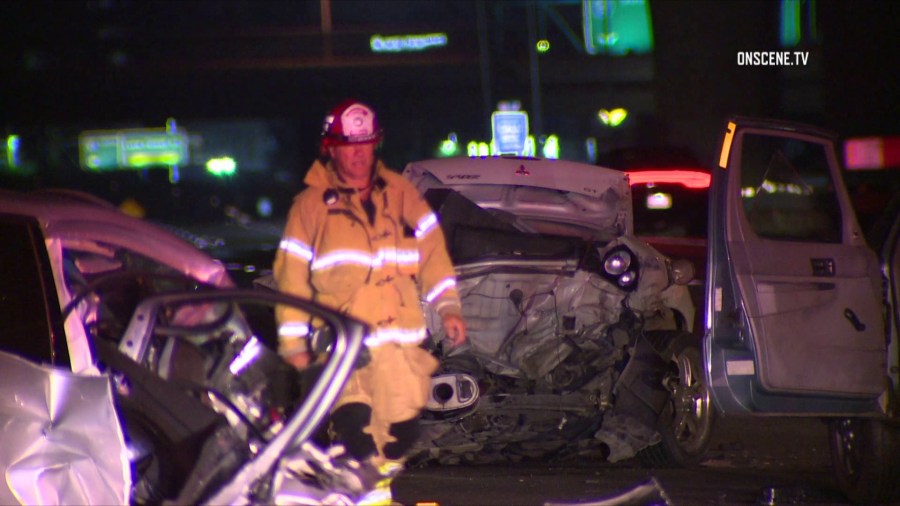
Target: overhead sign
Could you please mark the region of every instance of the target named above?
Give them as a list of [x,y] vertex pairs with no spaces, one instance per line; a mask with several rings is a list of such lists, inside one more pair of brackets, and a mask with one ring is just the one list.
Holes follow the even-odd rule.
[[441,47],[446,46],[448,42],[448,36],[444,33],[431,33],[429,34],[423,34],[391,36],[373,35],[370,39],[370,46],[372,51],[377,53],[384,52],[401,52],[420,51],[435,47]]
[[645,0],[582,0],[583,14],[583,26],[585,41],[585,50],[590,54],[606,54],[618,56],[629,54],[644,54],[653,51],[652,23],[649,3]]
[[79,137],[80,162],[83,169],[94,171],[104,171],[126,169],[143,169],[153,167],[169,168],[184,164],[188,161],[188,139],[186,133],[174,127],[174,122],[170,120],[166,128],[88,131],[82,133]]
[[526,112],[518,111],[495,111],[492,115],[492,130],[493,142],[496,148],[497,153],[502,154],[508,154],[525,155],[527,150],[527,144],[529,133],[528,116]]

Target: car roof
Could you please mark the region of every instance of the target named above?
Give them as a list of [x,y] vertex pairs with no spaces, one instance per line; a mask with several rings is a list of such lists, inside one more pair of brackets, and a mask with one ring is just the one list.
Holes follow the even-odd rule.
[[39,221],[47,238],[58,238],[64,240],[93,240],[131,249],[196,279],[219,286],[232,286],[231,281],[223,265],[185,240],[148,221],[127,215],[110,203],[86,193],[63,189],[57,190],[41,190],[28,193],[8,190],[0,190],[0,214],[5,214],[32,217]]
[[[627,175],[620,171],[590,164],[570,161],[511,156],[462,157],[422,160],[408,163],[403,173],[422,193],[431,188],[448,188],[459,192],[482,207],[498,208],[527,219],[547,220],[578,225],[605,235],[611,233],[615,235],[630,234],[633,228],[631,195]],[[540,189],[523,194],[519,192],[489,196],[488,187],[522,187]]]

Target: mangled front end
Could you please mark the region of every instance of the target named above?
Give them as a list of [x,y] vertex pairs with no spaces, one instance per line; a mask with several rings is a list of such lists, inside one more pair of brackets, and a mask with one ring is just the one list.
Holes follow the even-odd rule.
[[[655,421],[668,397],[660,375],[666,364],[652,343],[643,338],[644,331],[683,328],[693,321],[693,308],[685,285],[673,283],[671,261],[643,242],[626,235],[602,244],[592,244],[571,257],[554,260],[527,258],[476,262],[458,266],[458,287],[463,298],[463,315],[467,322],[469,342],[465,347],[443,353],[442,373],[434,378],[427,419],[433,422],[426,437],[430,455],[441,460],[441,452],[453,455],[456,447],[471,455],[474,449],[541,439],[543,447],[534,449],[535,454],[553,445],[564,446],[573,431],[582,433],[589,427],[595,443],[605,443],[610,461],[632,457],[642,449],[659,442]],[[439,341],[441,331],[433,317],[431,327]],[[445,420],[466,418],[466,423],[447,424]]]
[[456,350],[442,346],[443,332],[438,317],[430,315],[429,327],[442,368],[434,380],[420,457],[449,464],[462,460],[488,461],[568,452],[583,453],[598,449],[610,461],[625,459],[644,449],[653,451],[654,460],[683,464],[701,455],[709,434],[709,394],[698,378],[699,354],[691,330],[695,312],[686,287],[692,271],[681,261],[672,261],[633,235],[632,202],[627,174],[611,169],[574,162],[517,157],[475,157],[411,162],[404,172],[438,214],[457,275],[470,342]]
[[[497,374],[518,375],[534,380],[544,377],[566,359],[574,349],[594,348],[613,327],[640,324],[642,328],[674,328],[677,313],[689,323],[693,318],[693,309],[684,286],[670,284],[667,259],[647,245],[629,237],[622,237],[596,249],[594,265],[579,265],[579,258],[554,262],[527,260],[490,262],[459,266],[459,289],[464,301],[463,313],[467,322],[470,347],[467,351],[491,359],[486,364],[487,369]],[[624,328],[625,334],[632,334],[632,328]],[[629,321],[632,316],[640,322]]]

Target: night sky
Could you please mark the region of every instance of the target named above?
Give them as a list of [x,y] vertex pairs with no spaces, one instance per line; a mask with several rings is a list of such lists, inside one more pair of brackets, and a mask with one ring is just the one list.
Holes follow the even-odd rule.
[[[279,141],[297,147],[292,153],[302,160],[313,156],[321,117],[334,103],[353,95],[375,105],[387,133],[384,155],[396,166],[413,157],[431,157],[433,146],[451,130],[469,139],[486,136],[489,113],[499,100],[518,99],[534,118],[539,112],[541,133],[559,133],[579,149],[582,138],[595,136],[603,146],[682,145],[708,160],[726,115],[741,114],[807,121],[848,135],[900,135],[900,60],[897,56],[900,21],[891,2],[819,1],[814,19],[815,34],[798,49],[812,52],[813,63],[803,68],[739,66],[735,58],[740,51],[778,51],[778,2],[687,0],[650,2],[656,49],[652,55],[620,58],[587,55],[575,45],[581,35],[581,1],[536,2],[536,37],[550,40],[553,50],[539,58],[538,73],[530,66],[527,1],[330,1],[333,37],[322,37],[321,1],[225,0],[8,0],[0,5],[3,75],[0,85],[0,117],[7,134],[55,125],[104,128],[161,124],[170,116],[183,122],[230,120],[276,120],[297,127]],[[448,47],[416,54],[373,56],[367,47],[371,34],[448,33]],[[596,122],[596,109],[619,103],[634,112],[623,130],[609,132]],[[479,19],[484,20],[486,39],[479,39]],[[532,79],[538,75],[537,96]]]

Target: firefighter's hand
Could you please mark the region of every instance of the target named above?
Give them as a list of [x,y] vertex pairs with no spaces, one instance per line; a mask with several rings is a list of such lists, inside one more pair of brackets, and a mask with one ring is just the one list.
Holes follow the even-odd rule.
[[454,314],[448,314],[442,318],[442,323],[448,339],[450,341],[451,347],[455,348],[465,343],[467,339],[466,334],[466,326],[464,321],[460,315]]

